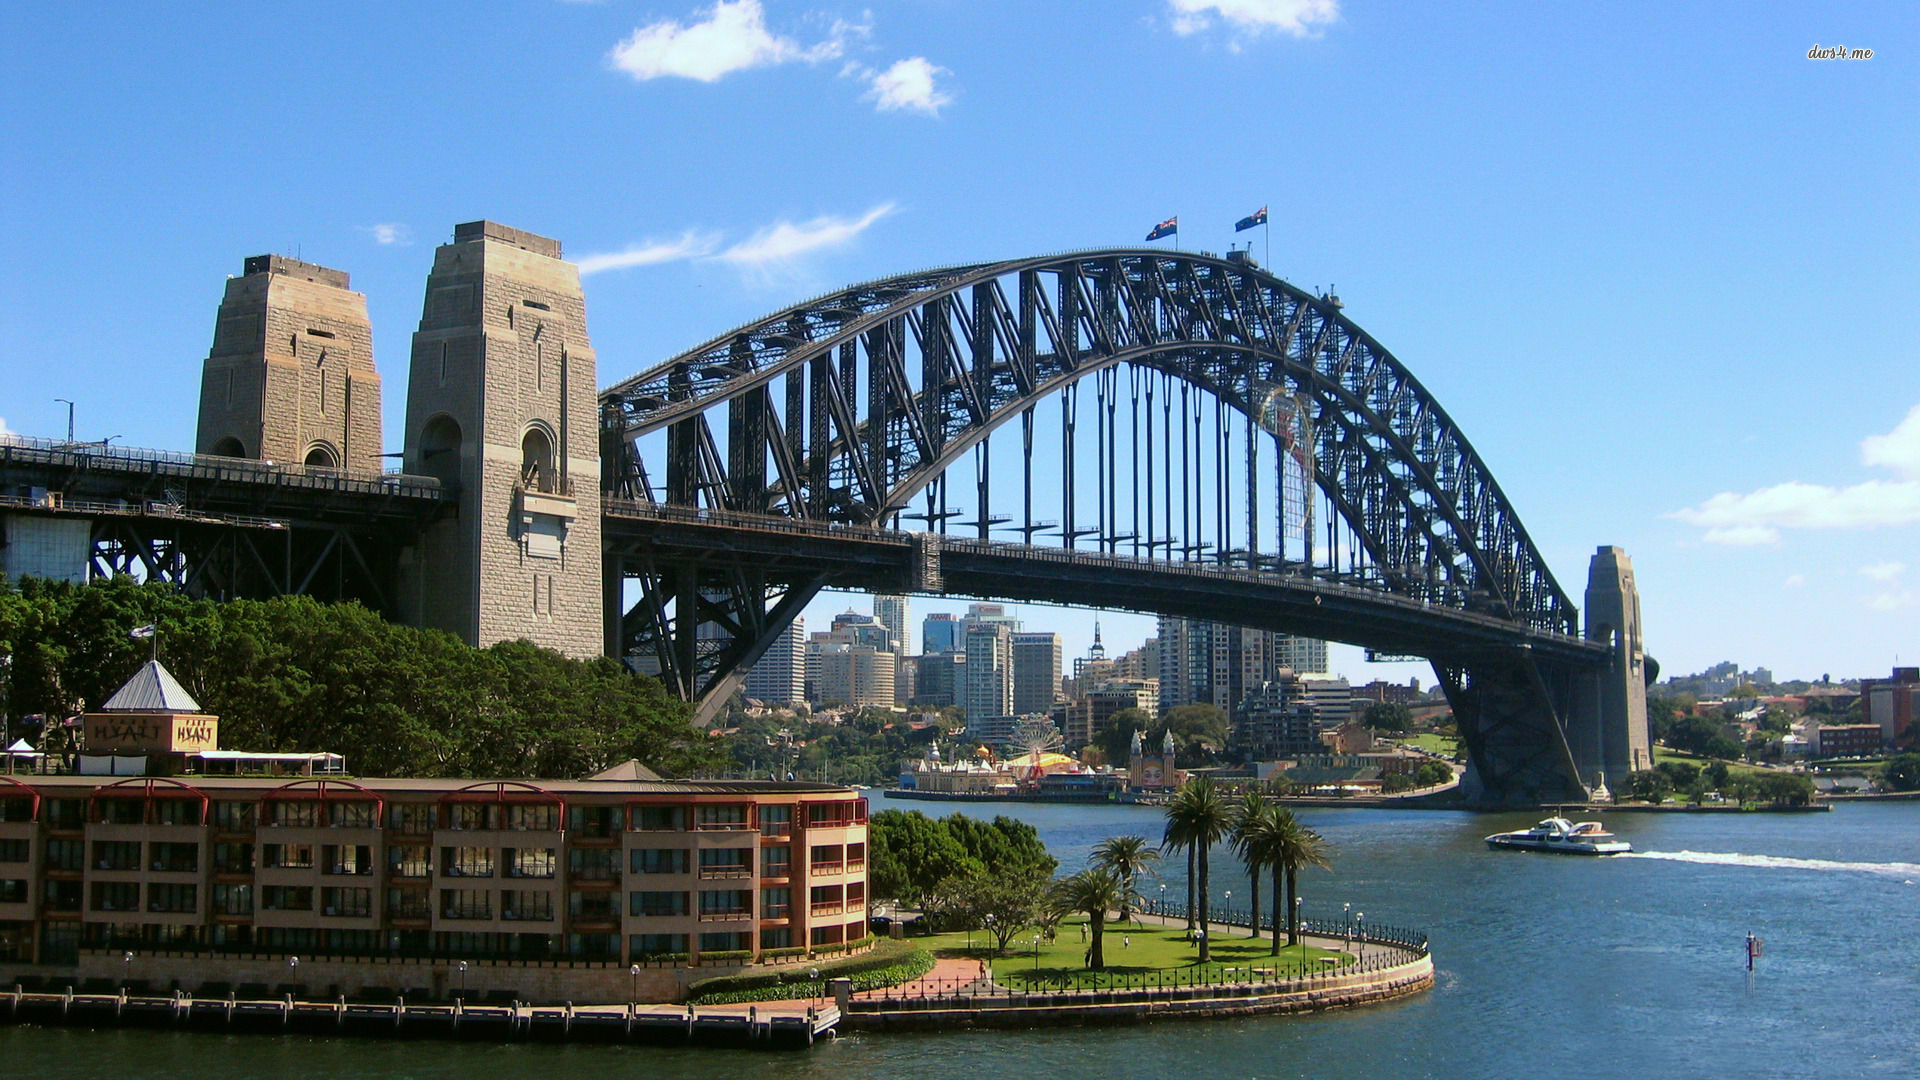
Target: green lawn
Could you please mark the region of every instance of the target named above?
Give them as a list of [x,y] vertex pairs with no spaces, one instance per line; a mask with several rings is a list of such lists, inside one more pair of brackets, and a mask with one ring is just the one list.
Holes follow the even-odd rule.
[[[1036,961],[1033,930],[1024,931],[1012,941],[1006,954],[990,958],[991,940],[976,930],[970,950],[968,934],[946,934],[924,939],[922,944],[940,955],[991,959],[997,981],[1004,985],[1089,988],[1113,986],[1212,983],[1298,974],[1301,969],[1325,970],[1351,961],[1340,951],[1306,947],[1283,947],[1279,957],[1272,956],[1270,938],[1250,939],[1245,928],[1213,927],[1211,964],[1197,965],[1195,945],[1186,941],[1184,927],[1110,923],[1105,938],[1105,971],[1093,972],[1084,965],[1089,943],[1081,940],[1085,917],[1063,920],[1054,943],[1041,943]],[[1322,963],[1323,956],[1339,963]]]
[[[1704,768],[1719,759],[1708,758],[1673,750],[1657,744],[1652,748],[1656,765],[1667,761],[1686,762]],[[1730,773],[1765,773],[1771,771],[1754,765],[1731,761],[1724,761]]]
[[1423,732],[1416,734],[1404,734],[1391,737],[1396,741],[1404,745],[1450,758],[1457,754],[1459,742],[1456,738],[1441,735],[1430,732]]

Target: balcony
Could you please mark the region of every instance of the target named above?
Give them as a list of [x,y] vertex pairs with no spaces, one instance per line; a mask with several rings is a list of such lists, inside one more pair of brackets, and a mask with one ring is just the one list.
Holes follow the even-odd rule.
[[814,916],[827,916],[844,914],[845,904],[838,902],[818,903],[810,905],[810,913]]
[[468,920],[489,921],[493,919],[491,905],[448,905],[441,910],[441,918],[448,920]]
[[752,912],[748,908],[728,911],[704,911],[699,914],[699,921],[704,923],[711,922],[731,922],[752,919]]
[[750,867],[745,865],[737,866],[721,866],[701,867],[698,877],[702,880],[735,879],[752,878],[752,871]]
[[844,873],[846,867],[840,862],[813,863],[810,868],[810,874],[815,877],[826,876],[838,876]]

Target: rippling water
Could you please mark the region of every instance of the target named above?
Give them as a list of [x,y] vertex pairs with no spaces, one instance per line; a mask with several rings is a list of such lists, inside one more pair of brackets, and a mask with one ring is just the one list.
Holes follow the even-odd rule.
[[[797,1054],[580,1047],[500,1046],[104,1031],[0,1029],[0,1060],[8,1077],[274,1078],[351,1076],[368,1078],[517,1077],[575,1071],[610,1078],[884,1078],[1219,1077],[1488,1078],[1913,1077],[1920,1069],[1920,803],[1846,805],[1818,815],[1611,815],[1608,827],[1636,845],[1633,858],[1590,859],[1485,849],[1485,834],[1532,824],[1530,816],[1367,810],[1307,810],[1301,816],[1331,841],[1336,870],[1302,878],[1310,912],[1325,914],[1350,901],[1371,919],[1427,929],[1432,936],[1439,980],[1433,993],[1351,1012],[1145,1027],[853,1037]],[[1147,808],[1008,805],[992,809],[1033,821],[1069,870],[1103,837],[1127,831],[1158,838],[1159,817]],[[1214,890],[1243,902],[1246,882],[1223,850],[1216,858]],[[1745,970],[1744,937],[1751,930],[1767,942],[1756,973]],[[949,805],[901,804],[945,814]]]

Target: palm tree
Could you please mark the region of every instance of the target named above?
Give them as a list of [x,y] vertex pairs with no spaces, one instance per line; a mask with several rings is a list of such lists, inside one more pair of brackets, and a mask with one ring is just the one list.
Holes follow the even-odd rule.
[[1118,875],[1127,894],[1120,907],[1119,920],[1125,923],[1131,919],[1131,900],[1137,895],[1136,886],[1139,875],[1153,873],[1152,864],[1159,860],[1159,852],[1151,846],[1145,837],[1129,835],[1107,838],[1096,846],[1092,854],[1092,865],[1096,868],[1110,870]]
[[1050,899],[1052,908],[1060,912],[1081,912],[1088,915],[1091,941],[1088,966],[1094,970],[1104,970],[1103,938],[1107,913],[1116,907],[1125,908],[1138,898],[1114,870],[1103,868],[1091,868],[1053,883]]
[[1198,897],[1199,962],[1206,963],[1211,959],[1207,932],[1207,904],[1209,893],[1209,850],[1227,834],[1232,824],[1232,812],[1209,778],[1202,776],[1188,780],[1167,805],[1164,846],[1186,846],[1197,872],[1190,880],[1190,887]]
[[1300,940],[1297,897],[1297,874],[1301,867],[1310,865],[1330,870],[1330,863],[1324,840],[1318,833],[1299,822],[1290,809],[1282,807],[1275,810],[1273,815],[1271,864],[1277,894],[1284,873],[1289,945],[1298,945]]
[[[1254,939],[1259,939],[1260,891],[1261,870],[1269,863],[1269,849],[1261,840],[1272,815],[1272,809],[1259,793],[1249,790],[1235,808],[1231,836],[1233,845],[1247,868],[1250,879],[1250,897],[1249,904],[1251,935]],[[1277,937],[1279,927],[1276,921],[1275,932]]]

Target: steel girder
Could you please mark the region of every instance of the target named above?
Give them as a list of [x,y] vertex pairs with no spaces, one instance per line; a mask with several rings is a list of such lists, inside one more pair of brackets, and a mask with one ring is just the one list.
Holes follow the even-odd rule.
[[[871,524],[897,514],[992,430],[1097,371],[1125,363],[1166,372],[1255,417],[1276,390],[1312,403],[1314,482],[1358,538],[1380,589],[1431,603],[1496,615],[1543,632],[1577,634],[1577,615],[1490,473],[1442,408],[1393,356],[1342,315],[1336,301],[1308,294],[1255,267],[1206,256],[1149,251],[1106,251],[931,271],[849,288],[752,323],[615,386],[602,395],[608,495],[651,500],[636,440],[659,429],[667,432],[665,497],[668,503]],[[725,452],[706,419],[727,404]],[[784,379],[784,424],[772,389]]]

